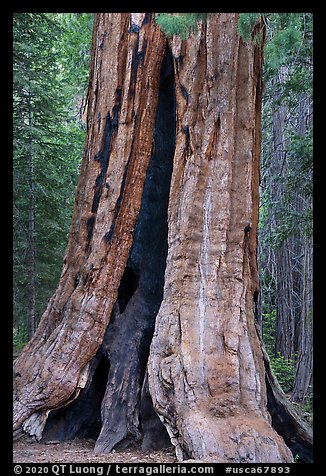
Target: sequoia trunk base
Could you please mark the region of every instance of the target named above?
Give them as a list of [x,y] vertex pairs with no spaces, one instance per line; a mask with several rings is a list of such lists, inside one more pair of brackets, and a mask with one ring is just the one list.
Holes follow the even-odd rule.
[[174,444],[178,460],[189,458],[219,462],[290,462],[294,459],[288,447],[310,462],[312,442],[293,412],[288,426],[290,410],[275,383],[255,327],[255,297],[258,291],[256,253],[257,247],[261,96],[262,47],[243,43],[237,33],[237,14],[213,14],[186,42],[174,37],[168,44],[151,14],[115,14],[95,15],[88,112],[88,131],[68,246],[60,282],[36,333],[15,363],[14,430],[18,436],[24,432],[38,439],[72,439],[76,436],[94,438],[97,453],[140,444],[146,451]]

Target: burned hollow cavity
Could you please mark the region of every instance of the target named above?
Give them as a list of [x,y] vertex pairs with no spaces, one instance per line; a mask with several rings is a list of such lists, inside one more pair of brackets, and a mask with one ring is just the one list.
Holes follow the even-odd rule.
[[[71,439],[77,436],[86,436],[96,439],[95,451],[107,452],[115,448],[125,448],[132,445],[141,445],[147,450],[169,445],[169,439],[164,427],[153,409],[146,376],[147,362],[157,314],[163,298],[164,277],[168,247],[167,240],[168,232],[167,213],[175,147],[176,111],[175,89],[173,59],[171,52],[167,47],[161,70],[158,105],[153,142],[153,150],[146,176],[142,197],[142,201],[128,262],[118,290],[118,296],[101,347],[91,363],[91,371],[87,385],[78,398],[67,407],[50,414],[44,433],[44,437],[51,435],[51,439]],[[89,425],[90,431],[85,430]]]

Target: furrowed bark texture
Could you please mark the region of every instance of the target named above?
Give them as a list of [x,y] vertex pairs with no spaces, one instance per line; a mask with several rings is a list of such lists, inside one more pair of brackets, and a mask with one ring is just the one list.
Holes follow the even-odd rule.
[[143,14],[95,14],[88,106],[88,130],[68,245],[59,285],[46,310],[37,331],[14,365],[14,429],[18,432],[21,428],[40,439],[50,409],[59,408],[77,397],[80,391],[86,384],[89,374],[89,363],[102,343],[114,303],[117,298],[119,285],[127,263],[140,206],[146,173],[152,150],[152,142],[157,106],[161,65],[167,40],[155,24],[151,13]]
[[156,319],[156,327],[151,346],[149,366],[149,385],[155,408],[169,433],[180,461],[185,457],[218,462],[292,462],[292,455],[281,437],[273,430],[268,412],[263,357],[255,327],[253,301],[258,289],[256,258],[257,236],[260,133],[261,81],[262,52],[260,47],[244,44],[237,34],[237,14],[215,14],[184,43],[175,38],[170,42],[175,64],[177,115],[176,145],[168,211],[168,252],[163,301]]

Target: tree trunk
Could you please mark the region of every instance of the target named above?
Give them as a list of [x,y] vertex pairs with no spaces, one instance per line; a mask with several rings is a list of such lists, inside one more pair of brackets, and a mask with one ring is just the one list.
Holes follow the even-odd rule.
[[31,93],[28,91],[28,123],[29,131],[28,154],[28,180],[29,190],[28,235],[27,261],[28,269],[28,313],[27,324],[28,337],[30,340],[36,330],[36,317],[35,313],[36,303],[36,287],[35,283],[36,269],[36,255],[35,232],[35,175],[34,168],[33,145],[33,138],[32,129],[33,125],[32,108],[32,102]]
[[17,435],[24,431],[39,439],[43,436],[66,438],[89,436],[97,439],[95,451],[104,451],[141,443],[146,450],[172,441],[179,459],[186,457],[235,462],[291,462],[293,457],[279,434],[272,428],[267,406],[264,360],[254,320],[254,305],[258,291],[256,256],[257,240],[262,48],[244,44],[237,34],[237,14],[215,14],[186,41],[172,40],[169,47],[152,14],[114,14],[95,15],[89,92],[87,137],[68,246],[59,286],[42,318],[36,333],[15,363],[14,430]]
[[244,44],[237,34],[237,16],[232,14],[220,14],[215,16],[182,46],[176,39],[172,43],[172,50],[176,61],[177,137],[169,205],[169,244],[163,301],[156,320],[156,328],[152,343],[149,366],[150,388],[156,410],[167,428],[179,458],[212,459],[218,462],[283,462],[293,460],[281,437],[272,428],[266,406],[265,372],[261,350],[254,323],[254,302],[258,293],[258,280],[256,263],[260,137],[262,49]]
[[[292,400],[295,401],[303,402],[309,390],[309,386],[312,385],[313,369],[313,236],[302,235],[301,240],[300,257],[302,257],[300,269],[300,296],[301,310],[299,318],[298,330],[297,361],[295,383],[292,395]],[[312,127],[312,114],[311,97],[305,93],[301,98],[299,110],[300,112],[297,127],[297,133],[302,136]],[[301,212],[313,209],[312,196],[305,196],[301,191],[297,197],[298,204],[297,209]]]
[[[272,116],[272,127],[273,141],[271,174],[272,180],[270,188],[271,198],[271,202],[276,204],[275,208],[272,212],[272,217],[273,221],[272,228],[275,233],[276,229],[279,233],[277,238],[281,241],[276,245],[274,252],[275,271],[276,281],[276,325],[275,348],[275,355],[281,354],[286,359],[294,358],[295,342],[296,309],[294,303],[294,293],[292,251],[293,240],[288,236],[282,236],[282,226],[284,226],[284,218],[281,212],[284,200],[286,188],[286,180],[288,176],[287,146],[286,135],[286,128],[289,117],[289,111],[287,106],[280,103],[280,96],[277,92],[274,98]],[[288,75],[288,68],[284,65],[280,70],[278,76],[274,78],[274,85],[285,83]]]
[[[287,230],[286,217],[296,214],[299,220],[312,206],[312,197],[306,195],[300,182],[295,189],[293,185],[291,191],[291,174],[301,174],[302,158],[298,157],[296,161],[289,161],[288,157],[291,153],[286,137],[289,137],[288,124],[292,117],[288,107],[279,104],[280,98],[278,93],[274,99],[272,118],[273,142],[270,193],[270,201],[276,205],[271,209],[272,226],[273,232],[279,232],[279,241],[272,251],[274,258],[276,297],[276,322],[275,355],[281,354],[286,359],[297,360],[295,381],[292,397],[294,401],[303,401],[307,393],[312,376],[312,351],[313,347],[312,336],[312,241],[305,231],[297,231],[300,227],[304,228],[304,224],[298,221],[298,228]],[[291,126],[294,133],[302,136],[311,128],[311,99],[309,94],[305,93],[298,96],[297,110],[295,115],[297,123]],[[283,85],[287,82],[288,69],[285,66],[274,82]],[[281,230],[285,227],[285,232]]]

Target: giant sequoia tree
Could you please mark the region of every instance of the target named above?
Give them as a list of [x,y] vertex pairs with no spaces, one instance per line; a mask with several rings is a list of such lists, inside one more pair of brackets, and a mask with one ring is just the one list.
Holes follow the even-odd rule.
[[[220,462],[291,462],[292,454],[288,447],[307,461],[311,460],[311,434],[290,407],[274,380],[255,325],[254,311],[258,290],[256,257],[258,210],[262,55],[262,46],[244,43],[237,33],[237,14],[213,14],[185,42],[176,37],[168,41],[151,14],[106,13],[95,15],[88,97],[87,135],[67,250],[58,288],[51,299],[35,334],[14,364],[14,436],[29,433],[37,438],[88,436],[96,438],[95,451],[105,451],[137,443],[148,449],[173,442],[179,460],[189,457]],[[258,23],[254,29],[263,31],[263,23]]]

